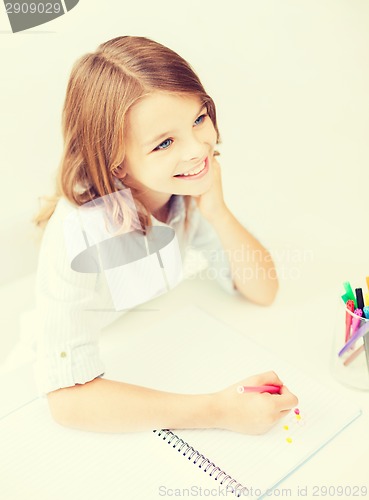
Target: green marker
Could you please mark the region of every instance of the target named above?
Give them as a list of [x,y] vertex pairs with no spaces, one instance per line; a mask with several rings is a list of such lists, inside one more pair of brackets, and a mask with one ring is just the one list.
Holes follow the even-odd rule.
[[346,282],[343,283],[346,293],[346,297],[347,295],[348,299],[353,300],[355,307],[356,310],[357,306],[357,302],[355,294],[354,294],[350,284],[347,280]]
[[343,294],[341,297],[344,303],[346,304],[349,299],[350,299],[348,295],[349,294]]

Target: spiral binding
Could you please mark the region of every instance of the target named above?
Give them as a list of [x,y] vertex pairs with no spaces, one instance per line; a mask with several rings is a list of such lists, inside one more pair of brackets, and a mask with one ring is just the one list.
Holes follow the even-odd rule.
[[230,486],[235,496],[240,497],[242,493],[246,493],[249,492],[248,488],[244,486],[218,467],[206,457],[200,453],[178,436],[168,429],[162,429],[152,431],[169,445],[175,440],[176,440],[172,447],[179,452],[183,451],[182,455],[190,460],[194,464],[199,464],[199,468],[213,477],[216,481],[220,479],[220,484],[225,485],[228,489]]

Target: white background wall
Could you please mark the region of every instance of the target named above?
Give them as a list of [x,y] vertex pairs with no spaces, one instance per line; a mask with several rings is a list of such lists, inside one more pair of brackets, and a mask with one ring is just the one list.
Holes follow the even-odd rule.
[[[365,274],[369,274],[368,258],[369,176],[368,171],[369,149],[369,2],[364,0],[249,0],[168,2],[163,0],[111,1],[81,0],[79,4],[65,16],[25,32],[12,34],[4,8],[0,6],[0,48],[1,52],[0,107],[0,157],[1,179],[0,213],[1,235],[0,258],[1,265],[0,284],[4,284],[36,269],[37,253],[34,230],[30,221],[37,208],[37,197],[51,192],[56,169],[61,155],[61,110],[70,69],[76,59],[110,38],[126,34],[151,37],[177,51],[192,64],[217,104],[219,124],[223,142],[221,147],[224,190],[229,205],[247,227],[257,235],[279,260],[281,268],[296,260],[319,285],[328,277],[350,279],[350,261]],[[317,271],[324,263],[326,272]]]

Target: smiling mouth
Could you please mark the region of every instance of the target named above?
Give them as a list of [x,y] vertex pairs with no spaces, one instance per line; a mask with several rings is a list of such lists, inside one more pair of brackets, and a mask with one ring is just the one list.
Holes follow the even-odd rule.
[[173,176],[175,177],[193,177],[198,175],[199,174],[206,168],[207,164],[206,159],[200,164],[200,166],[195,168],[195,169],[189,171],[181,174],[177,174]]

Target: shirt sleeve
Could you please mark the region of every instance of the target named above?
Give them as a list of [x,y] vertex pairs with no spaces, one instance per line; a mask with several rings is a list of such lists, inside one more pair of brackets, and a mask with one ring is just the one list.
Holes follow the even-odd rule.
[[98,342],[101,329],[118,317],[121,313],[113,312],[104,287],[103,275],[99,273],[80,273],[71,269],[66,247],[63,228],[63,219],[65,215],[61,207],[57,206],[56,210],[45,228],[40,250],[36,282],[37,339],[36,348],[36,359],[34,367],[37,385],[42,394],[58,389],[88,382],[104,374],[104,366],[99,354]]
[[205,259],[207,263],[207,268],[201,272],[209,279],[216,280],[229,294],[238,294],[239,292],[235,287],[232,279],[230,263],[227,254],[224,250],[216,232],[209,222],[203,217],[196,206],[193,215],[193,233],[189,243],[192,250],[199,251]]

